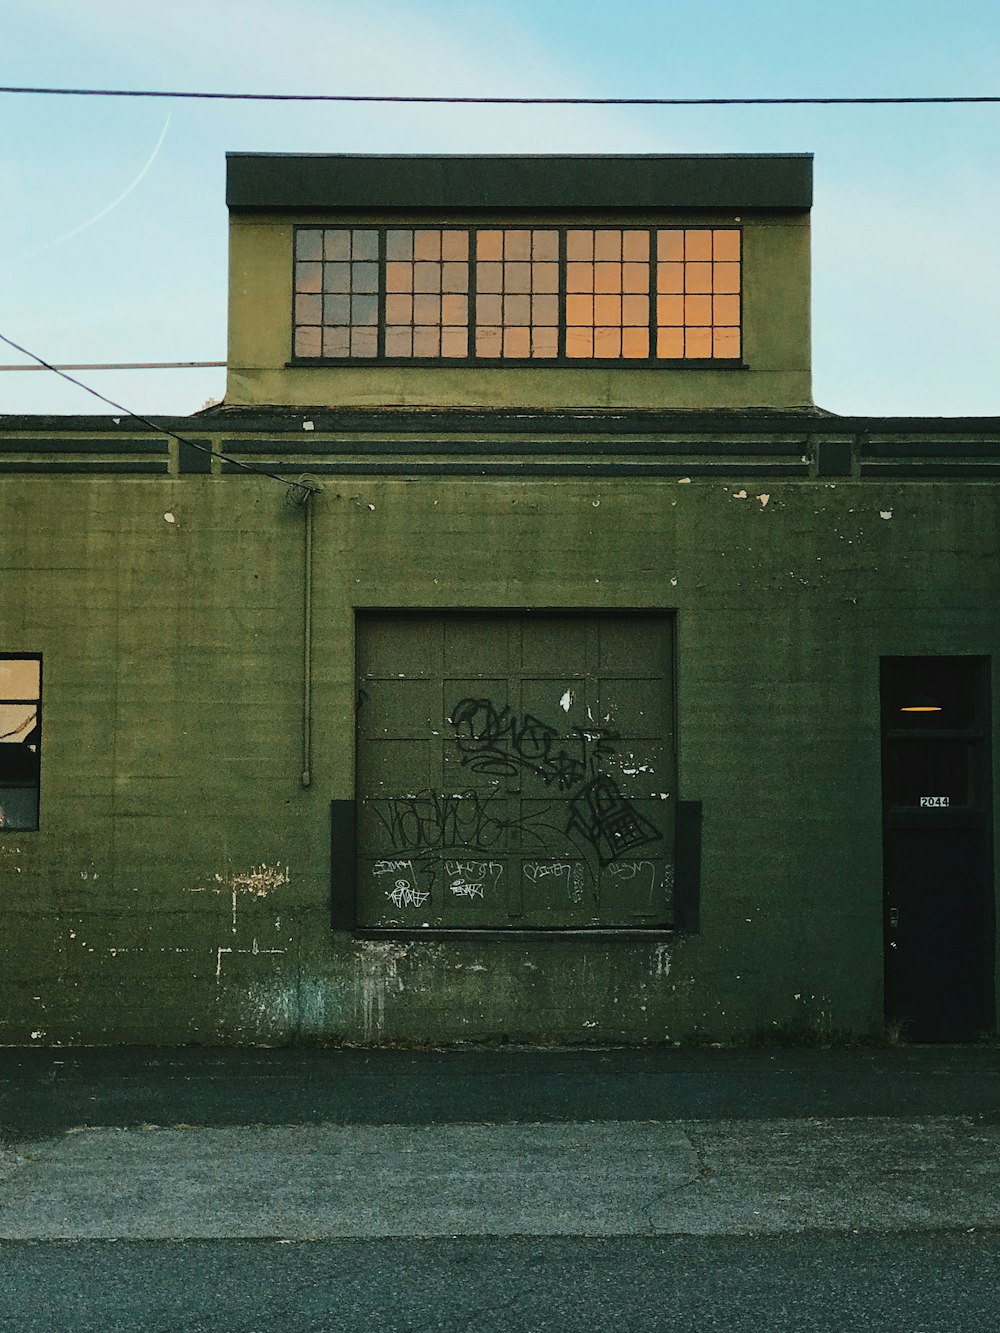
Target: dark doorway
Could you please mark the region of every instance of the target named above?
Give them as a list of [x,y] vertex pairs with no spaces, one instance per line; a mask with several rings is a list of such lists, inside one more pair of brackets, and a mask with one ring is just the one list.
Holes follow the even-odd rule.
[[904,1039],[927,1042],[970,1041],[994,1030],[994,925],[991,856],[991,805],[988,659],[973,657],[892,657],[882,659],[881,684],[883,805],[885,1005],[886,1023],[898,1024]]

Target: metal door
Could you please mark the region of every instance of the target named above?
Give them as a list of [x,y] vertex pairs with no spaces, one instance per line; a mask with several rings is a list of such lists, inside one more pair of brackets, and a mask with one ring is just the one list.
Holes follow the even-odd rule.
[[882,671],[885,1010],[887,1022],[898,1024],[905,1038],[916,1041],[971,1041],[993,1029],[993,976],[994,938],[990,860],[990,774],[988,732],[988,680],[984,658],[883,658]]
[[670,619],[658,614],[408,613],[359,616],[357,747],[358,855],[359,924],[420,929],[662,927],[671,923],[675,797]]

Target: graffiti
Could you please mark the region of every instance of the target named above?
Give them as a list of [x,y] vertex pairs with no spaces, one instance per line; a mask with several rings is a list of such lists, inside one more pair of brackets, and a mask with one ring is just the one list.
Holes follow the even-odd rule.
[[512,777],[521,772],[532,772],[547,785],[555,784],[561,792],[578,786],[588,778],[595,776],[601,759],[614,753],[609,741],[617,739],[617,733],[600,728],[574,728],[574,740],[561,739],[555,729],[529,713],[519,716],[505,704],[500,710],[488,699],[464,698],[453,707],[450,720],[455,731],[463,765],[478,773]]
[[570,862],[565,861],[535,862],[529,861],[522,864],[523,875],[534,885],[546,880],[560,881],[575,904],[579,904],[583,899],[584,893],[585,871],[583,864],[577,861]]
[[656,863],[650,860],[619,860],[608,863],[607,870],[609,877],[616,880],[629,882],[631,886],[640,887],[652,894],[656,888],[659,875]]
[[607,775],[599,774],[569,801],[570,814],[567,833],[578,833],[592,845],[602,866],[606,866],[625,853],[660,839],[662,835],[635,808],[629,800],[623,796],[614,780]]
[[397,879],[392,890],[387,890],[386,895],[397,909],[405,907],[421,907],[430,897],[429,892],[416,890],[410,882],[404,879]]
[[445,860],[445,874],[449,882],[449,890],[456,897],[463,897],[469,899],[484,899],[487,879],[492,879],[494,888],[503,870],[503,864],[495,861],[467,861]]
[[501,848],[509,831],[516,830],[544,845],[553,828],[544,822],[547,807],[525,816],[506,817],[503,805],[494,794],[484,795],[473,790],[449,794],[427,790],[410,796],[372,802],[376,815],[389,837],[394,851],[425,852],[452,848],[488,852]]

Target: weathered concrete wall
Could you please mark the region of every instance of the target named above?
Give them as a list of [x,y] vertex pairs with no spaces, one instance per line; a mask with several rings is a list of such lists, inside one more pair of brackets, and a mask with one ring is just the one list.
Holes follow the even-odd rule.
[[[293,220],[279,217],[234,215],[230,226],[228,372],[226,398],[228,405],[277,404],[348,405],[395,404],[471,406],[740,408],[749,407],[796,408],[811,405],[810,288],[810,238],[808,214],[773,214],[743,217],[744,369],[636,369],[620,362],[605,368],[471,368],[419,365],[411,367],[291,367]],[[671,216],[671,225],[734,226],[733,215]],[[600,221],[574,216],[544,219],[550,225],[599,225]],[[629,216],[635,226],[663,224],[662,217]],[[351,219],[348,225],[385,221],[384,217]],[[321,223],[331,219],[312,215],[295,221]],[[493,220],[499,225],[511,225],[509,216]]]
[[[315,503],[313,786],[300,787],[303,522],[274,481],[235,475],[106,478],[5,476],[0,491],[0,651],[45,654],[41,831],[0,833],[0,1042],[435,1042],[473,1039],[639,1041],[737,1036],[772,1027],[866,1032],[881,1024],[881,818],[878,675],[880,654],[1000,653],[1000,627],[986,581],[1000,546],[995,484],[947,481],[616,477],[487,478],[329,476]],[[363,941],[330,929],[329,800],[353,796],[355,608],[676,608],[680,796],[704,802],[701,933],[646,941],[578,937]]]

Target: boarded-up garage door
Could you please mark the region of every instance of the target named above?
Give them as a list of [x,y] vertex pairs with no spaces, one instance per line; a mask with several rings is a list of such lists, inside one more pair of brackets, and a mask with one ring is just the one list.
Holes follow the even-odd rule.
[[420,929],[661,927],[671,922],[675,798],[670,619],[658,614],[468,613],[361,614],[358,619],[358,695],[357,756],[359,925]]

